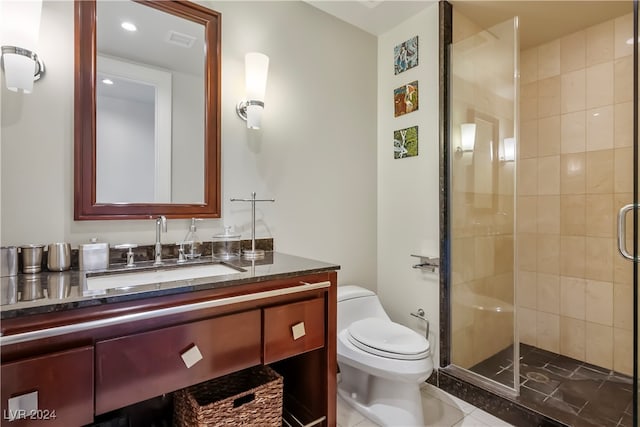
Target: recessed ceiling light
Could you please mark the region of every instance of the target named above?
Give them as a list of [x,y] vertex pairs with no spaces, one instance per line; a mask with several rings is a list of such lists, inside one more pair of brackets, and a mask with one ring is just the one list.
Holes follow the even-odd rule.
[[112,85],[115,83],[110,79],[106,78],[102,80],[102,83],[108,85]]
[[126,30],[132,32],[137,31],[137,27],[132,23],[126,21],[121,23],[121,27]]

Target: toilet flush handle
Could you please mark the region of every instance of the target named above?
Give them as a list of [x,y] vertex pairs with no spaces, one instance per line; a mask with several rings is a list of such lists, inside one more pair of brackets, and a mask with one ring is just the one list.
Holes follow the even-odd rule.
[[425,312],[422,308],[418,308],[417,312],[411,312],[410,314],[415,317],[422,320],[426,323],[426,332],[425,336],[428,341],[429,335],[429,324],[430,326],[428,319],[425,318]]

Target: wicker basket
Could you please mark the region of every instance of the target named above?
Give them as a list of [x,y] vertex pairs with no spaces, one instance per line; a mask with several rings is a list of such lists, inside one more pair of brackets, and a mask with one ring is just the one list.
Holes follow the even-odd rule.
[[236,426],[240,425],[253,426],[282,426],[283,388],[283,377],[268,366],[257,366],[180,390],[174,393],[174,426],[183,427],[199,427]]

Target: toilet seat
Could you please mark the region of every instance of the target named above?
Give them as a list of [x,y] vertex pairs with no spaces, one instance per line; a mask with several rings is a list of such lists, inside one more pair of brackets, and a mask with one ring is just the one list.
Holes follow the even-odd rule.
[[366,318],[352,323],[348,328],[348,339],[354,346],[368,353],[383,357],[404,360],[418,360],[428,357],[430,353],[429,342],[422,336],[411,329],[399,324],[387,320],[376,318]]

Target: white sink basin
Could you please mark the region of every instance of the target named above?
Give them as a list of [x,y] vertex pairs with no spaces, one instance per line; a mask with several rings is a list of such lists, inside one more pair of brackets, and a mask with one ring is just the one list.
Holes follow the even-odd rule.
[[204,265],[182,266],[175,268],[162,270],[121,272],[116,272],[103,275],[91,276],[86,278],[87,290],[104,290],[118,288],[125,288],[144,285],[175,281],[185,280],[224,275],[238,274],[240,271],[231,267],[221,264],[208,264]]

